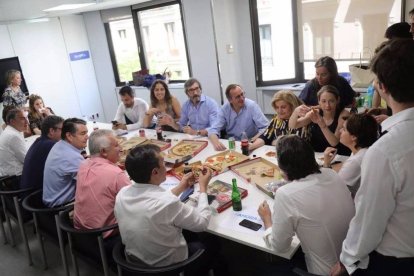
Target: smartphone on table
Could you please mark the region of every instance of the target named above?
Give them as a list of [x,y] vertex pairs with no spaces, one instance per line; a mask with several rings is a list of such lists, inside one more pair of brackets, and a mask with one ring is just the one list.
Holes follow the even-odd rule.
[[254,231],[258,231],[262,226],[263,225],[259,224],[247,219],[243,219],[239,224],[239,225],[250,229]]

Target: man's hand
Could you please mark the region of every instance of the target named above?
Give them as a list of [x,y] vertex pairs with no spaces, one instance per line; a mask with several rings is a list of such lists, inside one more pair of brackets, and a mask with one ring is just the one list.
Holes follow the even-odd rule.
[[265,199],[265,201],[259,205],[258,212],[259,215],[264,223],[265,229],[267,229],[271,227],[272,226],[271,211],[268,204]]
[[349,275],[346,269],[342,263],[338,261],[331,269],[330,274],[330,276],[349,276]]
[[378,124],[380,124],[386,119],[390,116],[387,115],[376,115],[378,116],[374,116],[374,117]]
[[188,126],[184,126],[182,129],[184,133],[192,135],[196,135],[197,134],[196,130],[192,129],[191,126],[187,125]]
[[227,149],[220,141],[215,142],[217,143],[213,143],[213,146],[216,151],[223,151]]
[[126,124],[118,123],[117,124],[112,126],[113,131],[114,130],[119,129],[127,130],[127,128]]
[[212,175],[211,169],[205,166],[203,166],[202,173],[200,173],[199,178],[199,182],[200,192],[205,192],[207,191],[207,187],[211,179]]
[[190,180],[194,177],[192,172],[188,172],[190,173],[185,174],[178,185],[172,189],[171,188],[171,192],[175,195],[178,196],[185,190],[189,187],[191,187],[194,183],[195,182]]

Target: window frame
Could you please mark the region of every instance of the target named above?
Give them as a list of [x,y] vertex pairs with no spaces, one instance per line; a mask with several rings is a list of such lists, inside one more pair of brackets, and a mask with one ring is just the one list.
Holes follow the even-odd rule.
[[291,83],[300,82],[304,81],[304,72],[303,63],[299,59],[299,41],[298,26],[297,5],[296,0],[291,0],[292,8],[293,39],[293,43],[294,47],[293,50],[294,54],[295,70],[295,77],[288,79],[271,80],[265,81],[263,79],[263,69],[261,57],[260,40],[260,35],[258,15],[257,6],[257,0],[249,0],[250,10],[250,15],[252,32],[253,46],[255,66],[255,78],[257,87]]
[[[138,12],[141,11],[178,4],[180,9],[181,17],[181,22],[183,30],[183,36],[185,48],[185,52],[187,59],[187,65],[189,76],[193,75],[192,74],[192,69],[190,61],[187,41],[186,28],[184,22],[184,14],[182,5],[181,0],[174,0],[170,1],[166,1],[161,3],[139,7],[130,6],[131,16],[133,23],[136,37],[136,41],[138,49],[138,54],[141,66],[141,69],[148,69],[148,63],[145,58],[143,35],[140,31],[140,26],[138,18]],[[109,51],[116,84],[118,86],[122,86],[126,84],[120,81],[120,78],[112,38],[109,22],[104,24],[104,28],[106,33]],[[171,80],[170,78],[169,83],[183,83],[187,80]],[[131,79],[127,81],[132,84],[132,75]]]

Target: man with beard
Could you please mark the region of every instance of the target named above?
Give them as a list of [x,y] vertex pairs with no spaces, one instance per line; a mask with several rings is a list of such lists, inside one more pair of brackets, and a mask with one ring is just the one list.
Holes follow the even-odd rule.
[[181,112],[181,117],[179,121],[180,128],[183,132],[188,134],[195,135],[207,136],[207,128],[211,127],[217,116],[219,109],[217,104],[214,99],[202,94],[202,88],[201,84],[196,78],[191,78],[186,81],[184,85],[185,91],[189,99],[184,103]]

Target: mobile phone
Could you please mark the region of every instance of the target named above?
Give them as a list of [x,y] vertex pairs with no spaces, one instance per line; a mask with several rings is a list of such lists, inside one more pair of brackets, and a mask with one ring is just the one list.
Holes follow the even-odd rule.
[[192,186],[183,191],[180,197],[180,201],[184,202],[187,201],[190,195],[193,194],[194,190],[194,187]]
[[239,224],[239,225],[250,229],[254,231],[258,231],[262,226],[263,225],[254,222],[247,219],[243,219]]
[[211,204],[216,198],[216,196],[214,195],[207,195],[208,199],[208,204]]

